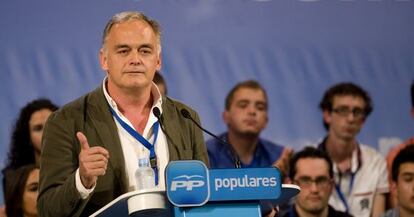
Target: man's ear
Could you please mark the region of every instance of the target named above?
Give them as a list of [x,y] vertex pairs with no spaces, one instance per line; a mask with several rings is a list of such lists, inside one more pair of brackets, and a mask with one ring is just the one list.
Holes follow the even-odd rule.
[[162,62],[162,58],[161,51],[158,55],[157,65],[156,66],[156,70],[159,71],[161,70]]
[[266,112],[265,123],[264,128],[266,128],[268,124],[268,119],[269,121],[267,110]]
[[332,119],[331,112],[326,110],[324,110],[323,113],[323,118],[324,122],[328,124],[328,125],[330,124]]
[[104,48],[101,48],[99,54],[99,58],[101,67],[104,71],[108,71],[107,55],[107,51],[104,50]]
[[335,182],[333,178],[332,178],[330,183],[330,187],[329,190],[330,194],[332,194],[333,188],[334,190]]
[[222,112],[222,116],[223,122],[227,124],[228,122],[229,116],[229,112],[226,110]]
[[396,196],[398,194],[397,187],[397,182],[395,181],[391,181],[390,186],[390,191],[393,192]]

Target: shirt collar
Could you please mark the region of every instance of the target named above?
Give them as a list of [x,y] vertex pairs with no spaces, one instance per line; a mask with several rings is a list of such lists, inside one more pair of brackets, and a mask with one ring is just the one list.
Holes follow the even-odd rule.
[[[158,88],[155,84],[156,83],[152,82],[151,91],[150,95],[151,94],[154,100],[151,110],[155,107],[157,107],[159,108],[161,113],[162,113],[162,98],[160,92]],[[109,94],[107,90],[107,77],[105,77],[103,81],[103,86],[102,84],[104,94],[107,101],[110,106],[118,113],[119,111],[116,103]]]
[[[356,142],[356,149],[352,152],[351,165],[351,173],[355,173],[358,171],[362,164],[362,159],[360,147],[359,142]],[[325,137],[322,142],[318,145],[318,148],[326,152],[326,145],[327,137]],[[337,173],[339,172],[337,168],[336,163],[333,162],[333,168],[335,173]]]
[[[249,167],[255,164],[258,158],[259,160],[265,153],[262,143],[262,140],[259,138],[257,143],[256,146],[255,150],[253,154],[253,158],[250,164],[247,164],[247,165],[240,161],[241,165],[245,167]],[[230,155],[234,160],[235,156],[234,155],[236,154],[235,150],[229,145],[225,144],[223,144],[223,148],[224,146],[229,156]],[[227,132],[222,134],[218,137],[225,141],[229,144],[228,133],[229,132]]]
[[[111,108],[115,111],[120,118],[127,123],[130,123],[119,110],[117,104],[112,98],[107,91],[107,77],[105,77],[103,81],[103,90],[106,100]],[[160,114],[162,114],[162,98],[160,93],[157,87],[154,82],[152,82],[151,91],[150,95],[151,94],[154,100],[151,110],[152,111],[154,107],[158,107],[160,111]],[[153,113],[153,112],[150,112],[147,124],[151,124],[148,126],[152,126],[156,121],[157,123],[158,119]],[[147,127],[144,130],[143,135],[147,135],[150,133],[150,129],[151,128]]]

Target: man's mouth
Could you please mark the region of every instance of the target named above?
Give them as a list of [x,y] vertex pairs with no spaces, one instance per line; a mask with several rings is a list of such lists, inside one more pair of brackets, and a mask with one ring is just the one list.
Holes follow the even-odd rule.
[[124,73],[129,74],[142,74],[145,72],[139,71],[127,71]]

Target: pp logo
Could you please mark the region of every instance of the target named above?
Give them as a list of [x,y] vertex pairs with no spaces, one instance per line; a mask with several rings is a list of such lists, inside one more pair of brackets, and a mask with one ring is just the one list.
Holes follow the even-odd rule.
[[[205,185],[205,182],[202,180],[191,180],[195,178],[202,179],[205,177],[198,175],[189,176],[185,175],[175,177],[171,184],[171,191],[176,191],[178,187],[179,188],[185,188],[186,191],[191,191],[192,189],[197,187],[201,187]],[[183,179],[185,180],[180,180]]]
[[169,201],[173,204],[178,207],[197,206],[201,206],[207,202],[210,196],[209,191],[208,171],[205,165],[200,161],[173,161],[168,164],[166,171],[166,178],[167,194]]

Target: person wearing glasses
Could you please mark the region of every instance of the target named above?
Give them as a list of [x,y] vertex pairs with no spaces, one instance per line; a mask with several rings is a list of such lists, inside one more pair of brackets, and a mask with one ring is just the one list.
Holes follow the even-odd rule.
[[289,164],[290,168],[289,174],[289,178],[291,182],[301,187],[300,193],[297,196],[294,203],[282,217],[347,217],[352,216],[347,213],[335,210],[332,206],[328,205],[328,201],[332,191],[334,189],[333,172],[333,168],[332,163],[328,155],[324,151],[311,147],[306,147],[301,151],[295,153],[291,159]]
[[359,217],[376,217],[381,215],[385,210],[385,195],[389,190],[387,175],[386,163],[383,157],[374,149],[366,145],[360,144],[356,138],[367,118],[373,109],[371,100],[369,94],[360,87],[352,83],[339,83],[329,88],[325,93],[320,103],[320,108],[323,113],[323,121],[324,125],[327,130],[327,135],[317,147],[326,152],[333,162],[334,178],[335,183],[334,190],[330,198],[329,202],[335,209],[346,212]]

